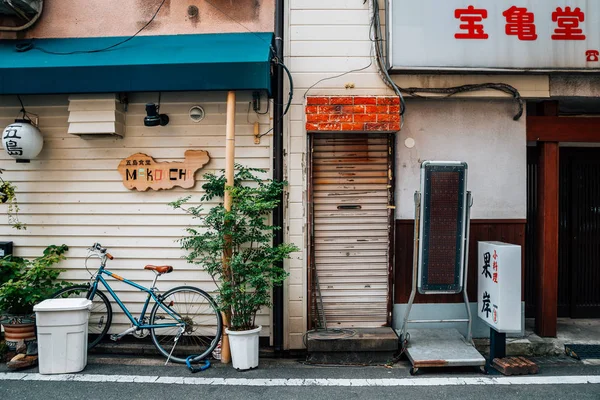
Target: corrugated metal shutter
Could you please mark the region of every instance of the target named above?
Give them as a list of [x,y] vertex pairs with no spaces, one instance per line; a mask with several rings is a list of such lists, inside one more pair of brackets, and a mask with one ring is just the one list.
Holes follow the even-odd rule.
[[312,142],[312,181],[313,217],[312,226],[313,264],[318,280],[328,327],[373,327],[385,325],[388,319],[389,259],[389,217],[392,210],[388,206],[391,194],[389,170],[390,145],[386,134],[327,134],[319,133],[314,135]]

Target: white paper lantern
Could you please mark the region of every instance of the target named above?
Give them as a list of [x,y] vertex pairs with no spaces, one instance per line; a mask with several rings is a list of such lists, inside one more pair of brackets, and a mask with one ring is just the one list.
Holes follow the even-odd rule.
[[43,145],[43,137],[39,130],[27,120],[19,119],[12,124],[6,127],[2,136],[2,144],[7,154],[21,162],[26,162],[36,157],[41,152]]

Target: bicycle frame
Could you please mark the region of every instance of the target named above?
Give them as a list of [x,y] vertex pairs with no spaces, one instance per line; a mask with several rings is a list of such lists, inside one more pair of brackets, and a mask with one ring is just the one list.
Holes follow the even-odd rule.
[[[164,311],[177,320],[181,321],[181,316],[168,307],[163,304],[160,297],[156,295],[153,289],[158,275],[155,276],[153,287],[149,289],[134,282],[126,279],[105,269],[105,263],[103,262],[98,270],[90,291],[89,299],[92,300],[97,290],[99,281],[103,285],[120,307],[134,326],[139,329],[163,328],[170,327],[184,326],[185,322],[174,323],[152,324],[143,324],[139,321],[143,321],[151,299],[153,299]],[[111,277],[127,284],[135,288],[148,294],[140,315],[137,320],[130,312],[117,295],[103,276],[103,274]]]

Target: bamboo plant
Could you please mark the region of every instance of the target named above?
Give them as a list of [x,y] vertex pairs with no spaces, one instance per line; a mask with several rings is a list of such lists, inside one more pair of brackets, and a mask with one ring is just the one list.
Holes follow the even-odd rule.
[[[226,187],[224,175],[207,174],[203,177],[208,181],[202,186],[205,191],[200,202],[206,202],[216,198],[222,199],[226,189],[230,191],[232,199],[231,211],[226,211],[222,201],[205,212],[203,205],[192,207],[184,207],[190,196],[169,204],[175,208],[183,210],[190,214],[200,222],[199,226],[187,229],[188,236],[180,240],[181,247],[188,252],[187,261],[200,266],[205,269],[214,281],[218,289],[217,302],[222,312],[231,314],[231,330],[248,330],[256,328],[256,314],[263,307],[271,307],[270,291],[273,285],[281,284],[289,274],[278,265],[285,259],[290,258],[291,253],[299,250],[296,246],[284,243],[274,246],[272,240],[274,231],[281,228],[269,224],[270,214],[279,203],[279,197],[287,183],[260,179],[255,174],[265,171],[236,165],[236,172],[233,187]],[[227,270],[223,268],[223,253],[231,254]]]

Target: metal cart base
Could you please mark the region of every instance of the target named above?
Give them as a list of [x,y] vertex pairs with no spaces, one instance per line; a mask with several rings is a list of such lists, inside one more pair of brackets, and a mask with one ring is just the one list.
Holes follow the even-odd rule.
[[412,375],[416,374],[420,368],[433,367],[452,367],[467,366],[482,367],[487,363],[485,359],[465,337],[456,329],[415,329],[410,331],[410,337],[407,348],[404,350],[412,365],[411,372]]
[[[467,291],[467,283],[468,269],[470,208],[472,203],[471,193],[467,191],[466,235],[464,239],[465,250],[464,267],[463,297],[467,318],[459,319],[423,320],[409,320],[410,314],[417,290],[418,252],[421,200],[420,192],[416,192],[415,197],[415,220],[412,288],[399,337],[402,343],[403,349],[412,364],[410,372],[413,376],[420,368],[431,367],[451,367],[464,366],[483,367],[486,363],[485,358],[476,350],[472,341],[472,318]],[[467,323],[467,337],[464,337],[456,328],[446,329],[412,329],[408,333],[408,326],[412,323]]]

